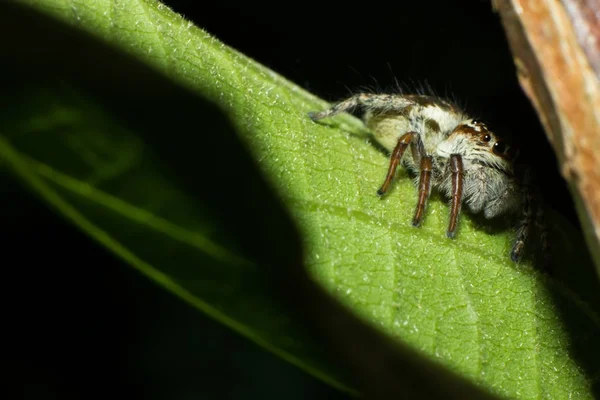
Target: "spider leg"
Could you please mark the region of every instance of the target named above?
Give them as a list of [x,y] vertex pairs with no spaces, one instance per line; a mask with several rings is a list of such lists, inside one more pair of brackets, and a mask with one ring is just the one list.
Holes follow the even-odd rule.
[[432,157],[427,155],[421,157],[420,163],[419,194],[418,201],[412,223],[413,226],[418,227],[421,225],[424,215],[426,204],[431,192]]
[[458,154],[451,154],[449,166],[452,174],[452,184],[451,207],[450,218],[448,228],[446,233],[447,237],[453,239],[456,235],[457,223],[461,208],[463,197],[463,166],[462,157]]
[[315,121],[325,118],[331,117],[340,113],[348,111],[359,105],[368,107],[373,110],[401,110],[414,103],[413,101],[397,96],[382,94],[378,94],[360,93],[335,104],[329,109],[318,112],[311,111],[307,115],[314,121]]
[[521,220],[517,229],[516,239],[511,251],[511,258],[513,262],[519,262],[522,256],[522,252],[525,246],[525,244],[531,232],[535,219],[533,207],[533,194],[531,189],[527,188],[523,196],[523,219]]
[[389,186],[392,181],[398,166],[407,147],[412,143],[414,143],[415,138],[419,137],[416,132],[408,132],[403,135],[399,138],[395,147],[391,155],[387,174],[385,179],[380,189],[376,192],[380,196],[384,195],[388,190]]
[[427,155],[422,141],[420,135],[416,132],[409,132],[400,136],[390,158],[390,162],[386,178],[377,193],[381,196],[386,193],[392,181],[398,166],[407,147],[411,146],[413,162],[420,164],[419,191],[419,196],[412,224],[416,227],[420,226],[422,222],[427,201],[430,195],[431,191],[432,157]]
[[548,272],[551,270],[551,266],[552,262],[550,252],[550,245],[548,237],[548,231],[545,219],[544,209],[542,204],[538,203],[538,205],[535,222],[536,227],[540,230],[540,240],[542,248],[542,253],[544,265],[544,270]]

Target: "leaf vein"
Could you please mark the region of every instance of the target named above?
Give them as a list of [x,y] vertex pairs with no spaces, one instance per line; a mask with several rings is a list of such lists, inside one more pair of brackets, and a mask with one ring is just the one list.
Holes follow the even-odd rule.
[[464,283],[465,278],[461,266],[459,266],[458,258],[458,252],[457,254],[458,247],[454,247],[453,250],[454,261],[453,265],[459,276],[460,287],[464,293],[464,297],[466,301],[467,309],[473,321],[472,325],[475,327],[475,339],[479,349],[477,352],[477,363],[476,368],[478,376],[483,372],[482,353],[482,346],[481,329],[478,315],[474,307],[471,294]]

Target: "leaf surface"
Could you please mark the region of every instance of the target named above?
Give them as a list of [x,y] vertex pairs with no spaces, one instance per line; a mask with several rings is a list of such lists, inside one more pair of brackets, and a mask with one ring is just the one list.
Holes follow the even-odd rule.
[[[309,273],[329,292],[372,325],[496,393],[513,398],[594,398],[598,365],[592,354],[599,337],[597,281],[579,235],[559,216],[554,216],[553,241],[559,268],[554,278],[541,277],[530,260],[516,267],[508,257],[513,235],[505,224],[492,224],[464,214],[455,241],[444,237],[449,208],[440,198],[432,198],[421,230],[409,226],[417,196],[411,178],[401,170],[388,197],[381,199],[375,194],[387,169],[387,157],[371,143],[359,121],[347,115],[314,124],[305,113],[327,107],[326,103],[223,44],[157,2],[138,0],[108,1],[27,0],[30,4],[98,35],[222,106],[302,231]],[[264,295],[264,278],[250,261],[243,258],[214,221],[206,220],[201,206],[190,196],[195,189],[169,172],[165,148],[127,128],[75,94],[53,89],[13,101],[16,105],[2,126],[1,154],[48,198],[59,202],[63,213],[73,212],[85,223],[79,226],[169,290],[262,345],[334,385],[344,387],[336,373],[329,369],[288,316]],[[206,138],[224,133],[206,124],[199,113],[197,128],[184,132],[166,132],[161,144],[174,151],[181,149],[182,158],[212,154],[212,165],[189,173],[202,186],[204,177],[228,165],[228,148],[206,149]],[[237,202],[245,202],[245,191],[238,192]],[[227,185],[238,185],[235,176]]]

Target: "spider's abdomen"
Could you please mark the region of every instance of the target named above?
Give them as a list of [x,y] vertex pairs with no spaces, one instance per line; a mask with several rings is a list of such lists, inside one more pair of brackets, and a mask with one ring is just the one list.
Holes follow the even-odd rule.
[[367,128],[371,130],[376,140],[386,149],[391,152],[397,144],[397,141],[400,136],[410,131],[410,121],[406,116],[394,111],[383,113],[374,113],[367,111],[363,117],[363,120]]

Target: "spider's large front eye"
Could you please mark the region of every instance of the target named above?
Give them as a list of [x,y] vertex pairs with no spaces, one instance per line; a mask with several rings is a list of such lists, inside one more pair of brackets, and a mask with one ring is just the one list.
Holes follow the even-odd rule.
[[505,150],[506,150],[506,146],[504,143],[504,142],[499,141],[495,143],[493,147],[493,151],[497,154],[504,154]]
[[489,142],[491,140],[491,136],[488,134],[486,134],[483,139],[484,142]]

